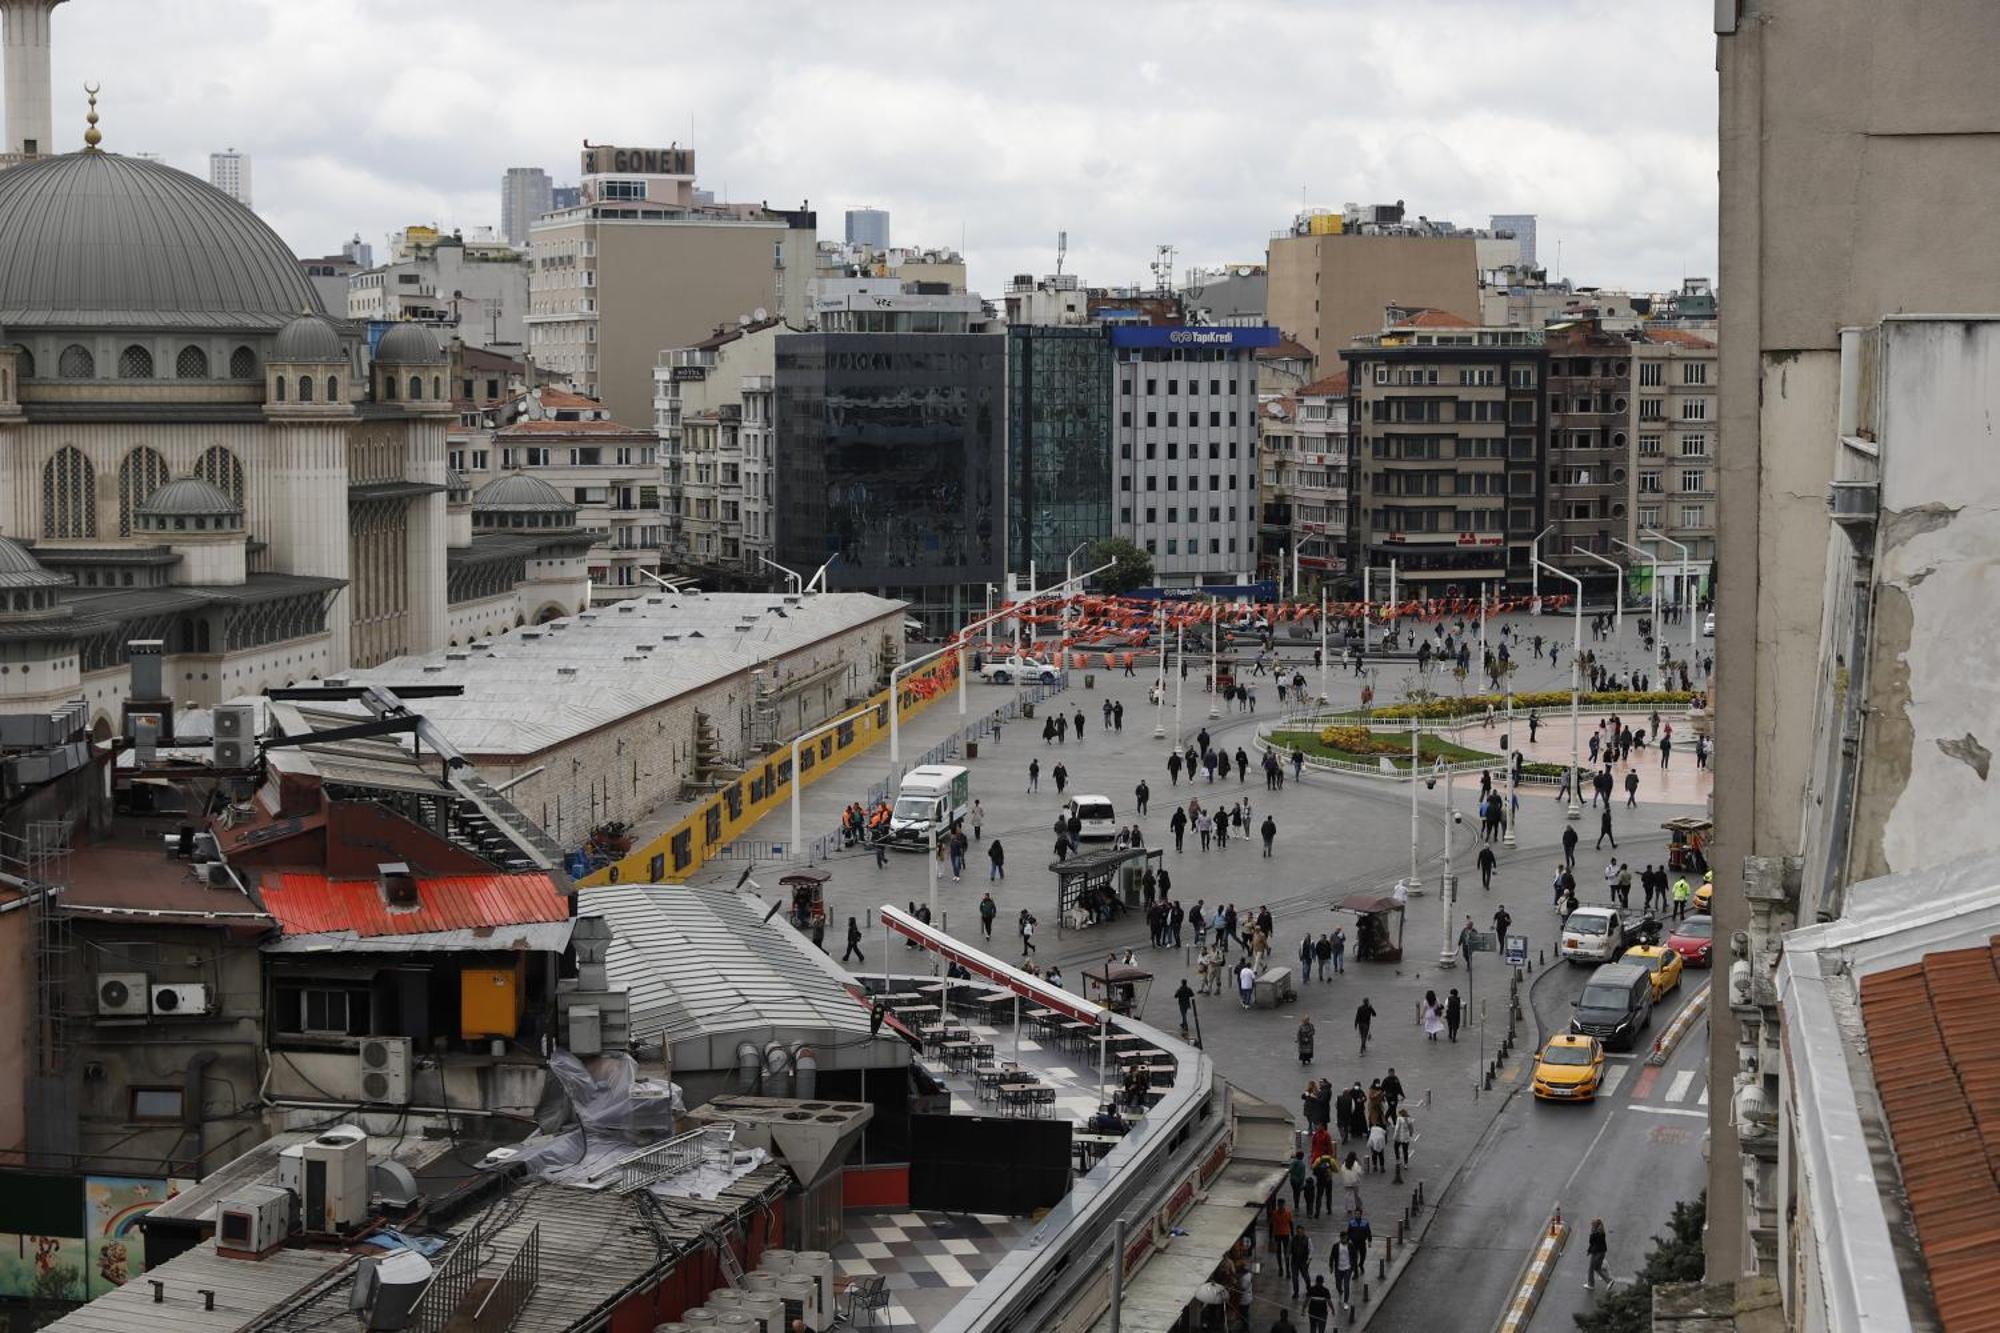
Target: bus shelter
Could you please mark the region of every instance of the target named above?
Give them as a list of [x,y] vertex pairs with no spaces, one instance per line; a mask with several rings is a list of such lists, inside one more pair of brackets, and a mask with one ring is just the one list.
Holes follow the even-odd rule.
[[1078,929],[1112,920],[1126,911],[1139,907],[1144,876],[1149,867],[1157,871],[1162,852],[1144,847],[1112,848],[1081,852],[1048,865],[1057,882],[1057,918],[1059,929]]

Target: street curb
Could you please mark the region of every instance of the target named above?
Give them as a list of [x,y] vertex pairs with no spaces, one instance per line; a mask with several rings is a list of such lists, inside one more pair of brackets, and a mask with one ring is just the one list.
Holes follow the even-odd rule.
[[1648,1066],[1661,1066],[1665,1064],[1679,1044],[1699,1019],[1706,1019],[1710,992],[1707,986],[1692,995],[1668,1027],[1655,1042],[1645,1061]]
[[[1407,1234],[1397,1258],[1381,1280],[1381,1288],[1372,1301],[1347,1328],[1358,1330],[1366,1328],[1378,1310],[1382,1307],[1404,1271],[1412,1261],[1431,1225],[1470,1165],[1481,1155],[1502,1115],[1526,1084],[1518,1081],[1503,1093],[1496,1094],[1497,1104],[1466,1157],[1446,1180],[1433,1197],[1426,1197],[1424,1209],[1419,1220]],[[1534,987],[1546,973],[1546,968],[1528,987],[1527,1021],[1535,1034],[1534,1049],[1539,1050],[1541,1043],[1539,1022],[1534,1013],[1532,994]]]
[[1494,1326],[1494,1333],[1515,1333],[1527,1327],[1559,1257],[1565,1251],[1569,1228],[1558,1207],[1551,1215],[1540,1238],[1521,1268],[1514,1285],[1514,1293],[1506,1310]]

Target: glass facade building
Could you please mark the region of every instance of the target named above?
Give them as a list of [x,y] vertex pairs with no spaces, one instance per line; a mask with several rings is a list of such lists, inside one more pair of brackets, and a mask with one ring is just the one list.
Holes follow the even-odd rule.
[[1010,568],[1025,578],[1032,563],[1043,586],[1060,577],[1066,556],[1078,546],[1112,535],[1112,351],[1106,327],[1017,325],[1008,330],[1008,521]]
[[984,604],[987,584],[1002,585],[1005,571],[1005,340],[999,335],[807,333],[779,336],[775,354],[777,559],[806,575],[835,555],[826,586],[904,598],[933,631],[951,628]]

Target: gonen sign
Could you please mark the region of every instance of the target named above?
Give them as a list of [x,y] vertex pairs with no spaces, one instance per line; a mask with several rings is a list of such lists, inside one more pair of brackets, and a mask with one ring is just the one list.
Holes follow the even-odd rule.
[[671,146],[667,149],[649,148],[626,148],[607,145],[591,145],[586,141],[582,156],[582,172],[587,175],[619,173],[690,176],[695,175],[694,150]]

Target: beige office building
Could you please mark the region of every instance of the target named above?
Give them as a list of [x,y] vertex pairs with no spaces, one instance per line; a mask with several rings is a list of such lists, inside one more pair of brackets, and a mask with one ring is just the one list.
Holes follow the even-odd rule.
[[599,145],[584,149],[581,203],[543,216],[531,228],[529,343],[536,365],[565,374],[581,392],[602,400],[614,421],[643,422],[653,417],[653,372],[660,349],[693,345],[721,325],[772,315],[803,328],[809,316],[809,287],[816,265],[815,219],[811,211],[701,202],[695,190],[692,150],[633,150]]
[[[1988,768],[2000,717],[1991,686],[1992,424],[2000,402],[2000,271],[1991,245],[2000,198],[2000,84],[1991,77],[2000,10],[1985,0],[1729,0],[1717,6],[1720,89],[1720,219],[1719,546],[1715,895],[1707,1257],[1711,1285],[1759,1274],[1782,1300],[1783,1326],[1798,1329],[1970,1328],[1990,1324],[1998,1186],[1991,1170],[1992,960],[1993,832],[2000,794]],[[1727,1327],[1741,1288],[1709,1297]]]
[[1323,213],[1302,214],[1289,232],[1272,237],[1267,254],[1267,321],[1314,353],[1322,370],[1331,371],[1340,350],[1356,339],[1381,332],[1387,307],[1432,308],[1473,315],[1480,311],[1478,233],[1403,223],[1401,206],[1375,206],[1357,211],[1350,206],[1349,215],[1362,214],[1358,221]]

